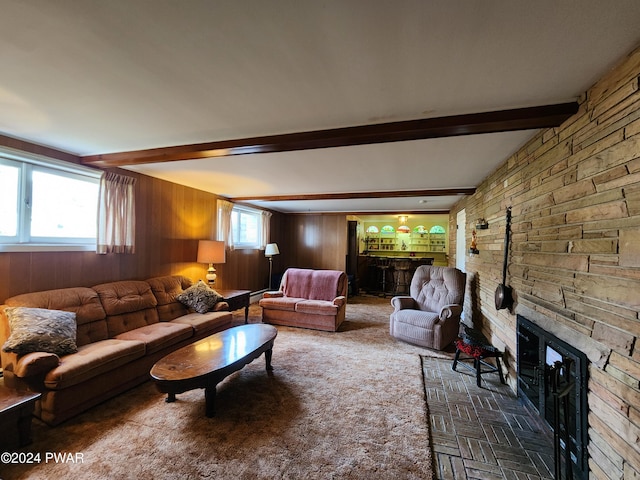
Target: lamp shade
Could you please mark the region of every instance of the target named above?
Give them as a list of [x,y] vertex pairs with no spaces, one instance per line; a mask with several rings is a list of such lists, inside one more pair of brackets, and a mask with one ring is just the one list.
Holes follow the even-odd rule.
[[270,257],[276,255],[280,253],[278,247],[276,243],[271,243],[266,245],[265,252],[265,256]]
[[199,240],[198,246],[197,259],[197,263],[205,263],[216,264],[225,263],[226,259],[225,254],[225,246],[223,241],[203,240]]

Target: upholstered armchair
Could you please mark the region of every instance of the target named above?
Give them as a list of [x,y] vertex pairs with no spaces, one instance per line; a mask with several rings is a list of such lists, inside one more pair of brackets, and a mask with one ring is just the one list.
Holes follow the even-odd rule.
[[390,299],[394,310],[390,317],[390,335],[400,340],[433,349],[442,350],[452,343],[458,336],[465,288],[466,274],[455,268],[424,265],[417,268],[411,282],[410,291],[411,296],[397,296]]

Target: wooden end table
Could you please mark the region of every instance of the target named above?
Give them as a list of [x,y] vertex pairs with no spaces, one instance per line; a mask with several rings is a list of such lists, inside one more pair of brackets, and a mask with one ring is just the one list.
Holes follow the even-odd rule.
[[0,430],[2,434],[0,437],[0,449],[15,449],[30,444],[32,440],[31,431],[31,427],[32,415],[36,401],[41,397],[41,393],[27,392],[22,392],[2,386],[0,386]]
[[277,334],[277,329],[271,325],[263,324],[250,324],[230,328],[181,348],[161,359],[152,367],[150,374],[160,392],[168,394],[166,401],[170,403],[176,401],[176,394],[202,387],[205,391],[206,417],[213,417],[215,413],[216,385],[232,373],[238,371],[264,353],[267,371],[272,370],[271,362],[273,345]]
[[234,290],[216,289],[217,292],[224,297],[224,301],[228,303],[230,311],[237,310],[243,308],[245,309],[245,324],[249,323],[248,322],[248,315],[250,303],[250,298],[251,290]]

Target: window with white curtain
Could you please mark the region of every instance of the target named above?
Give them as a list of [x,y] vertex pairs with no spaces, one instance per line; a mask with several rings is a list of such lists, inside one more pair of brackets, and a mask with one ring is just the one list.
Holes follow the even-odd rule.
[[97,232],[96,223],[99,183],[101,172],[64,162],[2,148],[0,152],[0,245],[3,250],[10,250],[12,246],[26,251],[31,247],[39,249],[45,246],[85,245],[94,249]]
[[261,211],[256,210],[245,207],[236,206],[233,207],[231,218],[231,227],[233,238],[233,243],[235,248],[250,248],[259,249],[261,245],[262,217]]
[[[237,205],[225,200],[218,200],[218,225],[217,240],[224,241],[228,249],[264,249],[266,245],[264,239],[265,233],[268,233],[268,221],[265,223],[265,214],[262,210],[254,209],[249,207]],[[267,219],[271,216],[269,212]]]

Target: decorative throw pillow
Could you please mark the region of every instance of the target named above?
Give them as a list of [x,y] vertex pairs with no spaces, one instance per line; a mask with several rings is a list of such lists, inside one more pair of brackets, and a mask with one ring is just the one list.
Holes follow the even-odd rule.
[[216,304],[216,303],[224,298],[219,293],[212,289],[201,280],[194,284],[176,297],[177,300],[198,313],[203,314],[211,310]]
[[11,334],[1,349],[6,352],[10,352],[22,355],[33,352],[46,352],[61,355],[69,354],[77,352],[76,337],[76,313],[38,308],[18,307],[9,307],[5,309],[9,322]]

